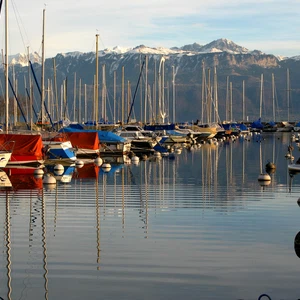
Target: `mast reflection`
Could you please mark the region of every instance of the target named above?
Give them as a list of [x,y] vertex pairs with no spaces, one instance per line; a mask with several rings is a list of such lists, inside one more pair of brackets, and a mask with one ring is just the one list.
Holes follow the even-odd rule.
[[12,266],[11,259],[11,246],[10,227],[11,227],[10,220],[10,199],[7,191],[6,194],[6,211],[5,232],[6,252],[6,256],[7,262],[6,266],[7,270],[7,289],[8,287],[7,294],[7,298],[8,300],[12,299],[11,296],[12,290],[11,281],[12,283],[11,272],[11,264]]
[[41,217],[42,221],[42,239],[43,257],[43,265],[44,273],[43,275],[44,279],[45,297],[46,300],[48,299],[48,277],[47,258],[46,237],[46,224],[45,209],[46,211],[45,203],[44,190],[42,190],[42,213]]

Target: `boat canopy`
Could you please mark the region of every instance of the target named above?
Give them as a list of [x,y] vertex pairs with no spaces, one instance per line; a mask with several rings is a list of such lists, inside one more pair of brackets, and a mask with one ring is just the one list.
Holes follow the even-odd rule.
[[261,122],[261,118],[258,119],[258,120],[251,123],[251,128],[259,129],[263,129],[264,126],[263,125]]
[[83,149],[87,149],[98,150],[99,148],[99,138],[97,132],[81,131],[77,131],[79,132],[65,132],[73,147],[81,148]]
[[114,133],[109,131],[96,130],[84,129],[79,129],[68,127],[64,127],[59,130],[59,132],[97,132],[100,143],[123,143],[127,140]]
[[1,133],[0,136],[0,143],[1,145],[9,142],[14,143],[11,161],[15,160],[19,160],[15,158],[17,157],[21,157],[30,156],[37,160],[42,160],[43,158],[43,144],[41,135],[39,135],[33,134],[35,135],[27,134],[11,134]]

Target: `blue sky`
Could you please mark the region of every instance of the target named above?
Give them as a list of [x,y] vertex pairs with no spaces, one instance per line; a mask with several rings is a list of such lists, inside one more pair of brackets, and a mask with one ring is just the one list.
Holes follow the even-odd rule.
[[[87,52],[95,51],[95,33],[100,35],[99,49],[116,47],[133,47],[143,44],[150,47],[178,47],[196,42],[203,45],[220,38],[226,38],[251,50],[257,49],[267,53],[285,56],[293,56],[300,55],[300,20],[298,11],[300,11],[300,0],[294,0],[281,1],[275,0],[187,0],[183,1],[171,0],[156,0],[146,1],[140,0],[114,1],[84,0],[52,0],[48,2],[39,0],[9,0],[9,53],[14,54],[27,51],[27,46],[31,51],[41,52],[42,24],[43,9],[46,8],[45,42],[45,57],[51,57],[59,53],[75,51]],[[0,21],[0,37],[1,49],[4,49],[4,6]]]

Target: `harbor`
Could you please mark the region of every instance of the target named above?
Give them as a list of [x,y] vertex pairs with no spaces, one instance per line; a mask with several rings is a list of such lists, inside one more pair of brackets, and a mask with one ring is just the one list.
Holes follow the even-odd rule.
[[[300,153],[296,142],[291,142],[292,133],[278,132],[256,134],[225,140],[221,143],[204,143],[199,147],[183,147],[172,156],[150,157],[135,162],[130,159],[120,163],[111,163],[110,170],[105,170],[91,160],[80,167],[65,167],[64,172],[72,178],[67,181],[61,180],[63,173],[56,175],[56,184],[43,184],[43,178],[33,174],[24,176],[11,171],[12,188],[1,188],[0,204],[1,220],[1,273],[0,296],[4,299],[81,299],[87,296],[91,299],[182,299],[188,293],[190,299],[256,299],[264,293],[275,299],[295,299],[299,298],[298,279],[299,248],[298,241],[300,207],[298,206],[300,175],[288,172],[288,166],[293,161],[286,157],[289,145],[293,146],[292,154],[295,163]],[[258,178],[268,162],[273,162],[276,168],[269,172],[271,181],[261,183]],[[6,167],[6,174],[10,174]]]

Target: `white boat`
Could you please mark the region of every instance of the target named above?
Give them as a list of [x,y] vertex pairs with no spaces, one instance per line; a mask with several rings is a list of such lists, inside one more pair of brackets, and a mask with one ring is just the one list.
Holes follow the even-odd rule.
[[1,170],[0,171],[0,188],[8,188],[12,187],[12,184],[8,176],[5,171]]
[[144,136],[141,131],[119,131],[115,133],[119,135],[119,136],[126,139],[131,145],[131,150],[135,153],[149,153],[154,152],[154,148],[157,144],[157,141],[155,137]]
[[11,151],[1,150],[0,151],[0,168],[5,168],[7,164],[11,157],[12,153]]

